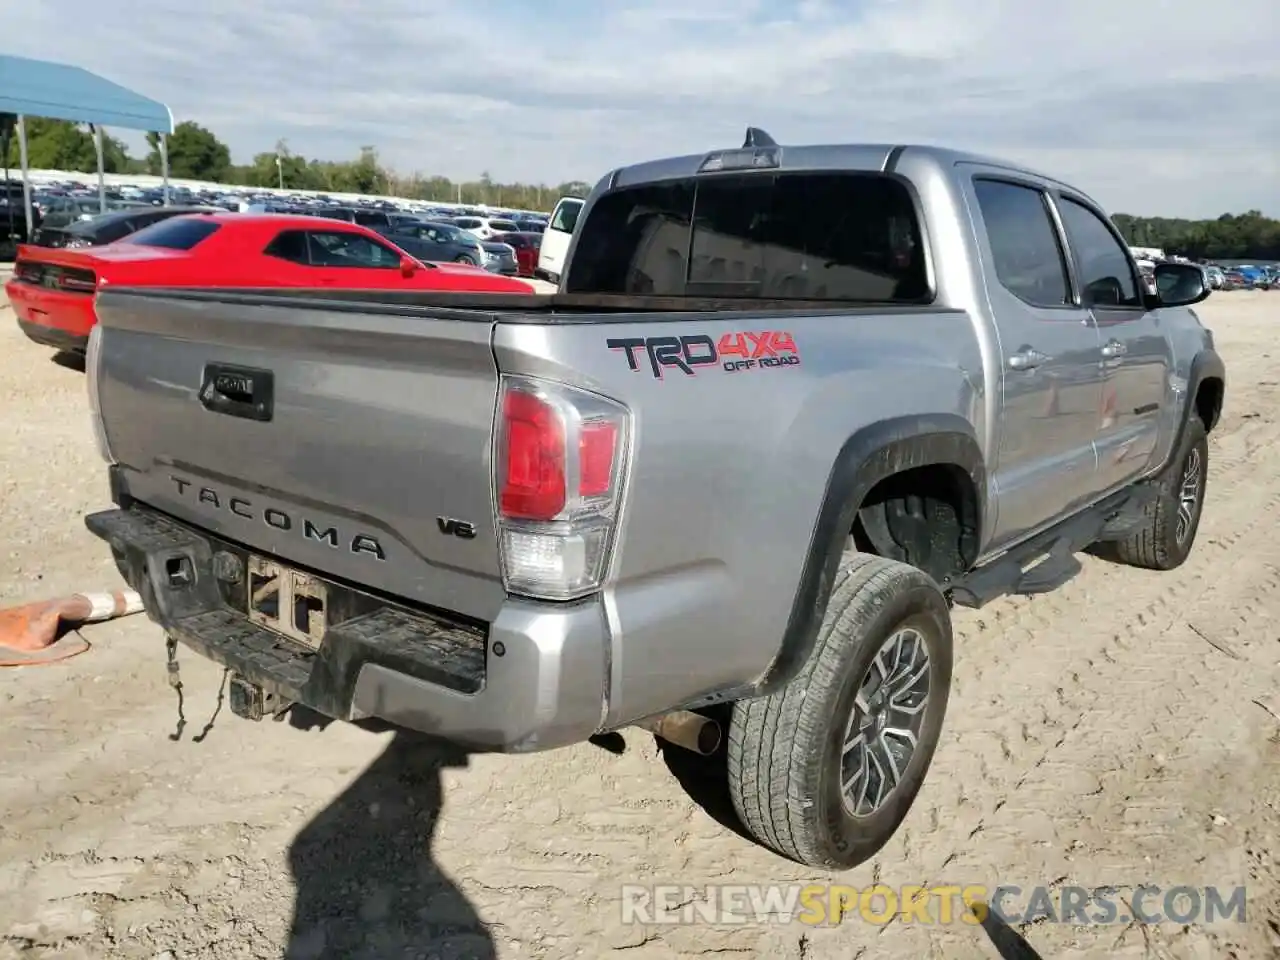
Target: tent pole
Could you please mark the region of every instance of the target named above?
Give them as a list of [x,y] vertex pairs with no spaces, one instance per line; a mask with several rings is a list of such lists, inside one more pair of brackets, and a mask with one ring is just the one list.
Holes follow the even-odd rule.
[[16,125],[19,142],[19,148],[23,187],[24,212],[26,225],[26,242],[31,243],[34,227],[31,204],[31,189],[29,179],[29,158],[24,115],[18,114]]
[[168,206],[170,202],[169,167],[167,136],[165,133],[160,133],[158,143],[159,152],[161,161],[163,182],[163,205]]
[[97,164],[99,204],[101,214],[105,214],[107,210],[104,170],[104,146],[103,131],[100,125],[92,124]]

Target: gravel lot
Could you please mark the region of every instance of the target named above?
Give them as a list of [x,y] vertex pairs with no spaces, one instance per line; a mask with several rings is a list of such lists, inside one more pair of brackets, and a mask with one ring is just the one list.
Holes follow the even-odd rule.
[[[720,954],[800,960],[991,958],[1000,954],[982,928],[895,923],[877,927],[853,918],[834,928],[770,925],[641,927],[620,922],[622,883],[772,883],[823,880],[754,846],[727,827],[715,779],[638,731],[627,731],[621,754],[590,744],[532,757],[461,756],[403,735],[339,724],[247,723],[222,710],[210,731],[222,672],[189,654],[181,655],[187,726],[176,742],[177,702],[165,679],[162,635],[143,616],[85,629],[95,649],[62,665],[0,672],[0,708],[8,734],[0,743],[0,958],[612,957],[640,960]],[[1275,346],[1280,293],[1215,294],[1202,308],[1229,366],[1224,422],[1213,438],[1209,500],[1192,560],[1172,574],[1144,573],[1086,558],[1086,572],[1058,593],[959,612],[955,692],[935,767],[903,829],[880,857],[837,882],[994,884],[1248,885],[1247,922],[1204,926],[1030,926],[1020,932],[1042,957],[1257,958],[1280,955],[1280,695],[1277,691],[1280,477]],[[105,475],[92,446],[82,376],[21,336],[7,307],[0,309],[0,524],[0,605],[119,585],[107,552],[82,526],[82,514],[108,505]]]

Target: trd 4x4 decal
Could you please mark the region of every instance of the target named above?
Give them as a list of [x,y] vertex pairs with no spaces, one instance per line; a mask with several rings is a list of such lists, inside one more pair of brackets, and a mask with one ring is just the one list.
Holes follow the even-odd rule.
[[647,358],[649,369],[655,378],[661,379],[666,368],[673,368],[687,375],[695,375],[700,367],[714,366],[731,373],[753,370],[782,368],[800,364],[800,355],[791,333],[784,331],[726,333],[716,341],[707,335],[619,338],[609,338],[606,345],[612,350],[625,352],[629,368],[634,371],[639,370],[642,356]]

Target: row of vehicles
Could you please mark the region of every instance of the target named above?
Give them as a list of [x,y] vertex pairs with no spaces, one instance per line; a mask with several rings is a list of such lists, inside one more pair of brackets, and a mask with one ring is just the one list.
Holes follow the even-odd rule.
[[1228,266],[1211,265],[1207,268],[1210,273],[1210,282],[1214,289],[1231,290],[1252,289],[1265,290],[1280,289],[1280,264],[1253,265],[1249,264],[1237,264]]
[[[323,196],[254,194],[173,188],[170,207],[165,207],[159,190],[130,187],[112,188],[106,201],[107,213],[102,214],[96,192],[79,183],[51,184],[36,192],[34,202],[38,228],[31,242],[47,246],[85,246],[112,241],[167,215],[164,210],[226,210],[234,212],[299,214],[343,219],[395,237],[397,243],[419,258],[471,262],[497,272],[557,282],[583,199],[575,197],[561,198],[549,215],[516,210],[501,214],[485,208],[399,203],[383,200],[339,203]],[[438,228],[442,225],[456,227],[465,234],[460,238],[455,230]]]
[[[1207,285],[1212,290],[1267,290],[1280,288],[1280,264],[1223,266],[1215,263],[1198,263],[1204,273]],[[1166,261],[1141,258],[1136,261],[1144,281],[1149,289],[1154,291],[1154,273],[1156,265]],[[1166,262],[1193,263],[1188,259],[1175,257]]]
[[[109,285],[137,286],[331,290],[466,291],[489,293],[530,293],[529,283],[478,264],[474,257],[418,258],[400,245],[409,239],[393,233],[382,234],[361,225],[339,219],[283,214],[253,215],[206,209],[149,207],[137,214],[122,210],[87,222],[83,229],[95,228],[91,235],[75,234],[59,246],[20,245],[13,275],[5,287],[21,328],[31,340],[62,350],[83,352],[96,319],[94,296]],[[453,235],[458,251],[480,250],[465,243],[458,228],[442,224],[430,228]],[[151,221],[118,237],[122,219],[136,216]]]
[[[1118,230],[1092,198],[1058,180],[1000,160],[916,145],[785,146],[753,127],[741,146],[613,170],[574,211],[555,294],[489,294],[479,282],[520,284],[461,263],[426,267],[363,226],[304,216],[181,215],[95,252],[47,251],[20,266],[19,286],[95,296],[86,367],[94,429],[115,505],[86,519],[165,635],[228,668],[231,710],[255,721],[300,704],[336,719],[376,718],[481,750],[543,751],[637,724],[698,754],[727,753],[719,773],[744,829],[778,853],[814,867],[843,869],[872,857],[902,825],[939,746],[954,663],[951,606],[979,607],[1002,595],[1048,593],[1077,575],[1086,547],[1125,566],[1170,571],[1190,555],[1204,504],[1209,446],[1224,401],[1225,367],[1193,307],[1209,295],[1204,271],[1192,264],[1157,263],[1148,289]],[[381,279],[340,293],[323,290],[318,277],[365,269]],[[396,289],[394,276],[434,280]]]

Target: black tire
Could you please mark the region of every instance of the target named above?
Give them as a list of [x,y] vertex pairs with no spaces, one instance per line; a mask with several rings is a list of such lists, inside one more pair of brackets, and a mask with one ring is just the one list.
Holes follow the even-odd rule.
[[456,257],[453,262],[460,264],[475,266],[478,266],[476,260],[467,255],[463,254]]
[[[948,697],[952,668],[952,630],[948,605],[938,585],[925,573],[899,562],[851,552],[843,557],[812,655],[789,685],[771,695],[735,703],[729,729],[727,757],[730,795],[741,822],[759,842],[788,858],[820,869],[846,869],[865,861],[881,849],[901,824],[922,784],[940,737]],[[877,809],[857,817],[842,796],[844,746],[859,690],[883,644],[906,629],[917,631],[928,649],[928,692],[915,747],[896,786]]]
[[[1187,559],[1194,544],[1203,509],[1208,475],[1208,451],[1207,434],[1204,424],[1198,416],[1192,414],[1177,455],[1156,482],[1158,490],[1155,500],[1146,506],[1142,525],[1127,537],[1111,545],[1111,553],[1117,562],[1146,569],[1165,571],[1177,568]],[[1189,470],[1198,474],[1194,499],[1189,505],[1185,524],[1180,531],[1179,514]]]

